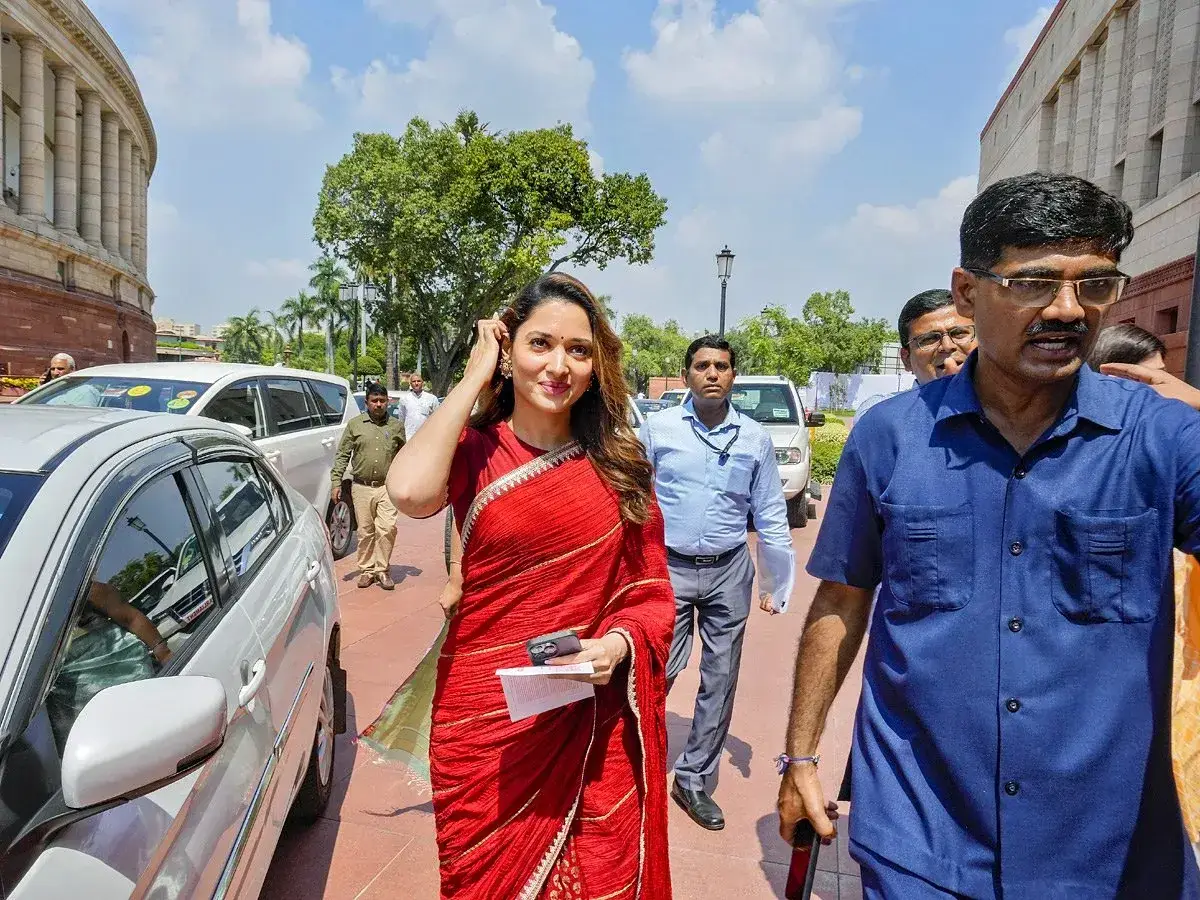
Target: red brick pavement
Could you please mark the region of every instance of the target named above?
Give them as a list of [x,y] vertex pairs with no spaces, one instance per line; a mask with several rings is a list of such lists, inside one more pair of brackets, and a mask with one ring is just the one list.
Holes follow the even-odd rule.
[[[393,769],[373,764],[352,742],[353,733],[370,724],[437,635],[442,617],[435,600],[444,582],[441,519],[422,522],[401,519],[392,570],[398,587],[393,593],[353,586],[353,558],[340,561],[344,665],[349,675],[349,733],[338,738],[334,793],[325,816],[309,829],[285,831],[262,893],[264,900],[379,900],[383,898],[437,898],[438,876],[432,812],[427,793],[413,787]],[[790,849],[779,840],[773,811],[778,782],[771,760],[781,751],[791,686],[794,649],[815,584],[805,573],[799,575],[790,613],[774,618],[755,609],[748,627],[737,701],[715,796],[726,812],[727,828],[714,834],[696,827],[673,803],[670,810],[671,864],[676,900],[725,897],[753,900],[782,897]],[[828,763],[822,770],[827,796],[835,796],[846,755],[861,676],[861,659],[833,708],[821,751]],[[846,900],[861,897],[856,868],[842,845],[822,849],[816,893],[823,900]],[[698,679],[695,656],[669,697],[670,762],[678,755],[689,726]],[[806,561],[816,535],[816,523],[793,533],[799,561]]]

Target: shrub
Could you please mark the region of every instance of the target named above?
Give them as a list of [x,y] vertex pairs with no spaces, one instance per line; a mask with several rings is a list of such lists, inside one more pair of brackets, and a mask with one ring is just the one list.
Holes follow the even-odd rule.
[[40,385],[40,378],[35,376],[33,377],[3,376],[0,379],[0,387],[5,387],[16,388],[25,391],[29,391]]
[[844,446],[849,434],[849,429],[840,419],[828,420],[826,425],[813,431],[811,447],[811,477],[814,482],[821,484],[831,484]]

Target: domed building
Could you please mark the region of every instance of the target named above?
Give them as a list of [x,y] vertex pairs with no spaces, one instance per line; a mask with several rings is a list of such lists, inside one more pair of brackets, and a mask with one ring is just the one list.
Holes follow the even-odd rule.
[[147,279],[147,188],[157,157],[155,133],[133,73],[112,39],[81,0],[8,0],[0,5],[0,87],[4,101],[0,140],[3,199],[0,205],[0,375],[41,375],[55,352],[71,353],[80,367],[102,363],[155,360],[154,296]]

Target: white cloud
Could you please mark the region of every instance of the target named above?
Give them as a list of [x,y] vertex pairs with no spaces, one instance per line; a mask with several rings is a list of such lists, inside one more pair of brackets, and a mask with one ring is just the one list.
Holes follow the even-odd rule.
[[367,0],[367,6],[388,21],[428,25],[432,32],[424,56],[407,60],[375,59],[358,75],[337,67],[331,72],[334,89],[356,103],[358,115],[378,127],[400,128],[414,113],[435,121],[450,120],[462,107],[476,110],[483,121],[502,128],[542,127],[562,121],[587,129],[587,107],[596,71],[577,40],[555,26],[556,8],[540,0],[422,0],[414,6],[406,0]]
[[253,128],[299,130],[314,127],[321,118],[303,96],[312,60],[304,41],[272,30],[271,0],[93,0],[98,12],[124,13],[142,37],[129,61],[155,120],[168,120],[190,129]]
[[812,168],[854,139],[861,129],[862,111],[846,103],[842,89],[864,80],[864,68],[846,64],[832,36],[833,12],[857,0],[758,0],[755,9],[722,19],[714,0],[661,0],[651,21],[656,43],[648,50],[628,50],[622,59],[632,89],[683,118],[703,123],[719,117],[723,124],[700,142],[701,157],[712,166],[764,159],[784,166]]
[[1003,39],[1006,46],[1012,49],[1012,55],[1010,63],[1006,71],[1005,87],[1018,70],[1041,32],[1053,10],[1053,5],[1039,7],[1030,20],[1020,25],[1012,27],[1005,32]]
[[892,319],[907,298],[925,289],[949,286],[951,272],[958,262],[958,232],[964,210],[976,195],[977,176],[956,177],[933,195],[908,204],[860,204],[848,220],[825,230],[822,243],[827,255],[824,265],[851,293],[858,310]]
[[305,283],[309,280],[308,261],[301,259],[291,259],[270,258],[263,260],[251,260],[246,263],[246,273],[249,277],[276,280],[286,280]]

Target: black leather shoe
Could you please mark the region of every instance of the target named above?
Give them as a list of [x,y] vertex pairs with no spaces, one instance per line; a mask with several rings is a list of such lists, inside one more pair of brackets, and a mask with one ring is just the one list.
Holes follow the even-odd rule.
[[688,815],[695,822],[703,828],[712,831],[722,830],[726,826],[722,810],[706,792],[683,789],[678,782],[674,780],[670,795],[675,801]]

